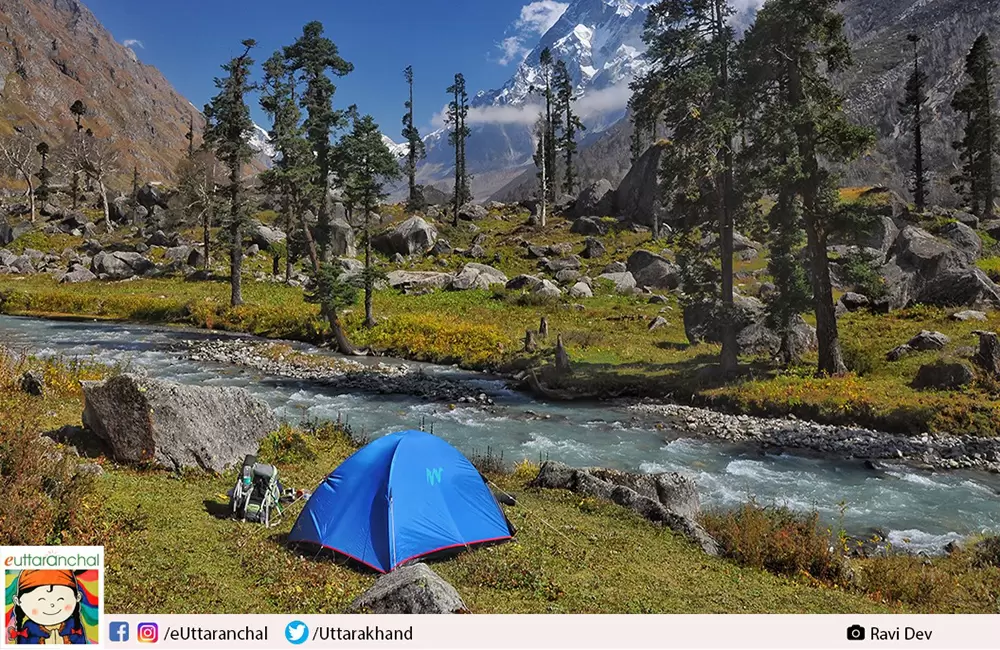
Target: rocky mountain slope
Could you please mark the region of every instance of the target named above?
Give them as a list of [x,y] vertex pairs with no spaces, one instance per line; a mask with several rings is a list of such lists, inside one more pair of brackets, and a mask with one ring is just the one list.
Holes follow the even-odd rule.
[[[856,122],[872,127],[878,135],[876,147],[867,155],[843,171],[845,183],[851,185],[885,185],[906,195],[909,185],[908,170],[912,163],[912,135],[899,113],[898,104],[913,63],[912,44],[906,40],[909,33],[920,33],[920,63],[928,77],[927,104],[930,114],[925,132],[925,149],[932,187],[930,200],[949,205],[957,201],[947,179],[954,173],[957,158],[951,144],[959,136],[961,125],[950,105],[954,93],[963,83],[963,59],[980,32],[1000,33],[1000,0],[848,0],[840,6],[845,16],[847,33],[853,45],[854,67],[838,80],[847,98],[847,109]],[[579,166],[583,183],[605,177],[616,185],[629,169],[631,125],[624,120],[581,143]],[[535,171],[528,169],[491,196],[498,200],[520,200],[536,190]],[[1000,61],[1000,45],[998,41],[995,53]]]
[[53,144],[58,143],[73,123],[68,108],[75,99],[82,99],[89,109],[85,122],[100,136],[112,136],[122,145],[122,169],[130,169],[134,162],[148,180],[169,180],[176,164],[186,151],[189,120],[194,116],[196,133],[201,130],[202,118],[198,110],[175,90],[156,68],[143,64],[132,50],[117,42],[79,0],[0,0],[0,135],[16,127],[29,129]]

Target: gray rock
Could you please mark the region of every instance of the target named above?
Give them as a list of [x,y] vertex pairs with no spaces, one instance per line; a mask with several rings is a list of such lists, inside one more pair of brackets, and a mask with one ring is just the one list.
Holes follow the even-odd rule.
[[995,332],[978,331],[974,331],[973,334],[979,337],[979,346],[973,358],[974,362],[990,376],[995,377],[1000,376],[1000,339]]
[[488,290],[492,285],[497,284],[505,285],[508,281],[507,276],[499,270],[487,265],[475,263],[468,263],[452,280],[450,287],[455,290],[479,289]]
[[887,361],[894,362],[913,352],[914,350],[910,345],[906,344],[897,346],[888,352],[886,356]]
[[405,264],[405,259],[402,254],[397,252],[393,255],[391,260],[394,265],[399,266]]
[[279,427],[279,423],[266,404],[241,388],[180,385],[170,382],[124,374],[99,382],[82,382],[85,402],[83,422],[86,427],[109,445],[117,462],[135,465],[149,464],[173,470],[196,468],[219,473],[248,455],[256,453],[261,439]]
[[972,383],[975,377],[972,370],[965,362],[940,360],[933,363],[921,366],[913,383],[915,388],[926,389],[955,390]]
[[536,295],[555,298],[561,296],[562,292],[560,288],[547,279],[544,279],[531,289],[531,292]]
[[614,283],[614,288],[617,293],[625,294],[634,292],[637,288],[636,281],[632,273],[626,271],[618,273],[605,273],[598,276],[599,279],[609,280]]
[[465,252],[465,256],[472,259],[483,259],[486,255],[486,250],[478,243],[473,245]]
[[445,256],[450,255],[455,251],[448,241],[444,239],[438,239],[430,250],[428,254],[435,256]]
[[843,294],[838,302],[843,305],[848,312],[852,312],[869,307],[870,305],[870,301],[868,297],[862,294],[853,292],[848,292]]
[[59,283],[77,283],[93,281],[98,277],[85,267],[76,264],[71,270],[63,275],[58,279]]
[[30,370],[23,373],[20,379],[20,387],[22,392],[35,396],[41,396],[44,392],[44,375],[38,371]]
[[448,273],[428,271],[408,271],[397,270],[388,272],[387,276],[390,288],[408,290],[417,289],[443,289],[452,283],[454,276]]
[[970,263],[974,263],[979,257],[982,250],[982,241],[976,232],[969,226],[959,222],[952,222],[947,224],[938,231],[938,236],[952,244],[955,248],[964,253]]
[[260,253],[260,249],[257,244],[251,244],[246,250],[245,254],[249,257],[254,257]]
[[29,256],[25,255],[21,255],[14,260],[10,265],[10,267],[16,274],[25,275],[30,275],[36,273],[37,269]]
[[192,247],[186,261],[186,265],[193,267],[203,267],[205,264],[205,256],[202,247]]
[[165,251],[164,255],[166,259],[176,262],[182,262],[186,263],[190,256],[192,249],[190,246],[178,246],[176,247],[169,248]]
[[158,230],[146,240],[146,244],[149,246],[169,247],[171,242],[165,233],[161,230]]
[[662,524],[685,536],[698,545],[709,555],[718,555],[718,548],[716,543],[697,521],[700,510],[700,501],[694,481],[677,473],[637,474],[607,469],[595,468],[576,469],[554,461],[546,461],[531,486],[549,489],[563,489],[587,496],[608,500],[625,507],[656,523]]
[[94,256],[91,266],[91,271],[99,276],[105,276],[112,280],[123,280],[139,275],[153,268],[152,262],[137,253],[121,251],[115,252],[101,251]]
[[555,280],[561,284],[569,284],[574,283],[579,280],[582,274],[578,270],[572,269],[565,269],[555,273]]
[[[782,338],[780,333],[768,327],[765,322],[761,321],[750,324],[738,332],[737,337],[740,352],[746,354],[764,354],[777,357],[782,351]],[[801,316],[796,315],[790,324],[789,339],[793,354],[800,356],[819,347],[815,328],[804,321]]]
[[628,271],[632,273],[638,286],[651,288],[672,290],[680,287],[680,268],[661,256],[645,250],[637,250],[629,258],[627,264]]
[[969,320],[984,321],[988,319],[985,313],[981,311],[971,310],[962,310],[951,315],[951,319],[958,321],[971,321]]
[[569,288],[568,292],[571,297],[576,298],[588,298],[593,297],[592,288],[584,282],[578,282]]
[[549,254],[547,249],[544,247],[532,245],[528,245],[526,250],[529,258],[538,259],[545,258]]
[[[338,213],[343,211],[342,205],[340,211],[335,210],[331,212],[329,237],[329,253],[334,256],[351,258],[356,257],[357,253],[355,233],[344,215]],[[376,237],[372,241],[372,245],[375,246]],[[382,251],[391,254],[391,252]]]
[[458,213],[459,219],[470,221],[478,221],[487,218],[489,215],[487,208],[482,205],[470,202],[461,206]]
[[907,343],[912,349],[922,351],[943,349],[950,341],[949,337],[939,332],[923,330],[915,336]]
[[585,247],[581,255],[583,258],[592,259],[600,257],[606,254],[606,248],[601,241],[593,237],[588,237],[585,242]]
[[978,229],[980,221],[978,217],[966,212],[956,211],[952,216],[959,222],[974,229]]
[[0,246],[7,246],[18,238],[32,229],[31,223],[27,221],[23,221],[12,224],[4,219],[0,219]]
[[573,246],[570,242],[558,242],[547,246],[546,250],[546,254],[551,256],[562,257],[572,254]]
[[884,304],[890,309],[897,309],[920,303],[941,306],[1000,306],[1000,289],[982,271],[971,264],[968,254],[914,226],[908,226],[903,229],[889,253],[889,260],[883,267],[881,273],[886,285],[888,294]]
[[623,262],[617,261],[609,264],[603,269],[602,273],[608,274],[611,273],[623,273],[628,271],[628,266]]
[[581,267],[582,263],[579,257],[573,255],[568,257],[551,260],[543,260],[543,267],[549,272],[554,274],[567,269],[575,270]]
[[624,221],[649,226],[662,212],[659,172],[662,153],[667,145],[658,142],[647,149],[632,166],[616,190],[613,200],[613,211],[615,216]]
[[505,287],[509,290],[533,289],[537,285],[543,281],[535,276],[525,274],[521,274],[513,278],[506,283]]
[[455,589],[429,568],[426,564],[419,563],[399,568],[380,577],[375,584],[352,602],[350,609],[354,612],[377,614],[436,614],[467,613],[468,609]]
[[251,238],[253,243],[257,245],[260,250],[270,251],[272,246],[286,242],[288,236],[283,231],[276,227],[271,227],[258,222],[253,225],[251,232]]
[[[437,240],[438,234],[436,228],[418,216],[413,216],[398,225],[394,230],[372,238],[372,246],[381,252],[390,256],[396,253],[406,256],[416,254],[423,254],[432,248]],[[347,255],[352,258],[355,255]]]
[[589,235],[606,235],[609,229],[609,225],[600,218],[593,216],[585,216],[579,218],[574,221],[569,232],[576,234]]
[[600,179],[590,184],[580,192],[576,200],[572,214],[575,219],[589,215],[595,215],[599,217],[610,216],[613,210],[614,196],[614,189],[610,182],[605,179]]
[[20,257],[11,251],[4,248],[0,248],[0,266],[10,266]]
[[[701,342],[721,343],[721,320],[720,315],[721,305],[717,303],[702,302],[685,305],[683,312],[685,332],[689,340],[693,345]],[[739,333],[752,324],[761,322],[764,317],[764,304],[756,298],[737,295],[734,299],[734,325]]]
[[651,331],[670,324],[661,316],[657,316],[650,322],[648,326],[648,330]]

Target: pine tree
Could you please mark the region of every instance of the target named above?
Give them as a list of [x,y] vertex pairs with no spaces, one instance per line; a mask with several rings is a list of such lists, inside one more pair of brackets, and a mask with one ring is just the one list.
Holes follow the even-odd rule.
[[578,132],[586,130],[579,118],[573,111],[573,82],[564,61],[560,60],[555,64],[554,81],[556,100],[556,113],[560,122],[561,135],[558,140],[558,147],[562,149],[564,157],[564,168],[563,191],[567,194],[573,195],[577,180],[573,159],[577,149],[576,137]]
[[189,158],[193,157],[195,149],[194,146],[194,115],[192,114],[189,119],[189,127],[188,131],[185,135],[185,137],[188,141],[188,156]]
[[360,209],[363,213],[365,257],[365,269],[363,275],[365,298],[365,327],[376,326],[372,303],[375,283],[380,277],[372,265],[371,244],[371,217],[379,202],[385,197],[384,182],[397,179],[400,175],[400,169],[396,158],[384,143],[379,127],[370,115],[355,119],[352,132],[345,136],[342,142],[346,163],[344,180],[347,199],[352,208]]
[[49,182],[51,180],[52,174],[47,165],[50,148],[46,142],[42,141],[36,145],[36,150],[40,157],[40,164],[39,171],[34,175],[39,179],[39,184],[35,191],[35,195],[38,201],[44,204],[48,199],[51,193]]
[[[770,136],[758,136],[757,145],[765,150],[762,155],[775,165],[783,163],[785,167],[775,183],[778,196],[789,202],[795,196],[805,232],[819,349],[819,374],[838,374],[845,371],[835,314],[827,246],[829,236],[837,230],[839,215],[835,177],[820,161],[830,164],[847,162],[861,153],[873,140],[871,132],[850,124],[843,111],[843,102],[829,78],[850,64],[850,49],[843,30],[843,16],[835,11],[837,0],[770,0],[759,12],[754,25],[745,37],[745,65],[748,69],[746,94],[757,98],[755,121],[767,123]],[[795,223],[790,223],[782,235],[791,243],[794,239]],[[784,214],[777,214],[787,223],[792,219],[790,210],[783,206]]]
[[407,210],[412,211],[422,210],[425,206],[423,194],[423,188],[416,183],[416,171],[417,163],[426,156],[425,146],[414,121],[413,85],[414,79],[412,66],[407,66],[404,70],[404,77],[408,85],[409,98],[404,105],[406,110],[402,120],[403,125],[402,136],[408,144],[407,160],[405,166],[409,189],[407,204]]
[[[738,344],[736,338],[733,276],[734,220],[739,208],[734,187],[734,143],[735,117],[731,100],[730,73],[734,35],[728,21],[733,11],[726,0],[662,0],[649,8],[643,38],[647,45],[651,69],[635,88],[639,98],[632,106],[639,114],[636,124],[655,125],[660,119],[673,134],[672,143],[661,156],[661,177],[667,180],[663,204],[670,204],[687,232],[714,229],[718,232],[718,253],[721,269],[720,313],[722,340],[721,367],[725,373],[735,370],[738,363]],[[686,286],[685,293],[694,298]]]
[[228,233],[230,253],[230,270],[231,304],[235,308],[243,303],[241,278],[244,234],[249,221],[242,178],[242,167],[252,159],[253,151],[245,136],[254,128],[245,97],[254,87],[250,80],[250,72],[253,62],[250,52],[256,44],[254,40],[248,39],[241,42],[245,49],[243,53],[222,66],[227,75],[222,78],[215,78],[215,85],[220,91],[204,109],[207,123],[204,136],[206,143],[228,170],[228,188],[229,209],[226,225]]
[[[79,140],[82,136],[82,119],[87,113],[87,108],[82,100],[78,99],[73,102],[69,108],[76,125],[76,131],[75,136]],[[73,168],[71,176],[71,193],[72,209],[76,211],[78,207],[79,191],[79,168]]]
[[978,37],[966,58],[965,72],[970,81],[954,97],[952,105],[956,111],[965,116],[966,122],[963,138],[953,145],[959,152],[962,163],[961,173],[951,180],[959,191],[966,197],[974,213],[982,219],[990,219],[995,215],[996,182],[995,173],[1000,143],[996,121],[996,104],[993,71],[996,65],[992,57],[992,47],[988,36],[984,33]]
[[466,169],[466,159],[465,148],[467,139],[472,134],[466,123],[469,108],[464,75],[458,72],[454,78],[454,83],[446,89],[447,93],[453,97],[447,108],[446,123],[452,127],[449,136],[449,143],[455,148],[455,184],[453,196],[453,225],[458,226],[460,208],[472,198],[469,186],[469,179]]
[[542,84],[540,89],[544,103],[539,130],[539,138],[535,158],[536,164],[539,168],[539,179],[546,178],[544,200],[555,203],[557,182],[555,172],[556,152],[557,145],[555,131],[556,127],[553,118],[554,97],[552,79],[553,60],[550,49],[546,47],[540,52],[539,61],[542,79]]
[[923,144],[923,130],[926,120],[923,111],[923,105],[926,101],[926,95],[924,89],[927,80],[926,75],[920,67],[918,45],[920,38],[918,34],[909,34],[908,39],[914,46],[914,62],[913,70],[906,84],[904,100],[898,103],[901,114],[911,122],[914,140],[914,156],[912,169],[913,179],[912,188],[914,196],[915,206],[918,211],[924,211],[926,204],[926,196],[927,176],[924,165]]
[[353,70],[353,65],[341,57],[335,44],[323,35],[323,25],[317,20],[304,25],[302,36],[283,51],[289,68],[306,86],[300,97],[300,105],[307,113],[304,123],[305,131],[316,157],[316,174],[311,185],[313,202],[317,207],[318,224],[317,229],[320,251],[323,261],[329,261],[329,247],[331,231],[328,194],[331,173],[338,173],[331,140],[332,133],[345,125],[346,119],[343,111],[333,110],[333,100],[336,87],[328,75],[345,76]]

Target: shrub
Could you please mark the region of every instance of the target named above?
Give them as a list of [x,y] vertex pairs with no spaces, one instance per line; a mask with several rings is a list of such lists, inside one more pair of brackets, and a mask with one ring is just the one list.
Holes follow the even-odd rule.
[[751,502],[735,510],[723,513],[707,513],[703,515],[703,524],[718,543],[723,554],[741,564],[795,577],[806,575],[816,579],[836,583],[842,580],[845,566],[843,552],[835,548],[830,531],[821,526],[818,513],[804,514],[795,513],[783,507],[763,507]]
[[315,460],[317,456],[313,441],[308,438],[302,431],[292,428],[284,423],[280,429],[268,435],[261,443],[258,455],[260,459],[272,464],[283,463],[292,463]]
[[853,251],[844,257],[841,266],[844,276],[844,280],[849,284],[853,285],[856,290],[872,299],[882,298],[886,292],[885,283],[879,272],[879,265],[875,257],[863,249]]
[[982,568],[989,567],[1000,567],[1000,537],[996,536],[991,536],[983,539],[976,544],[974,548],[973,559],[973,564],[978,567]]
[[876,598],[891,603],[902,603],[919,606],[935,605],[945,609],[952,606],[956,578],[943,568],[926,562],[924,558],[916,557],[891,556],[874,558],[867,561],[857,578],[859,587]]
[[852,339],[847,339],[841,338],[841,344],[842,354],[844,362],[848,370],[861,377],[875,373],[883,364],[883,358],[872,353],[871,349],[866,349],[861,343]]

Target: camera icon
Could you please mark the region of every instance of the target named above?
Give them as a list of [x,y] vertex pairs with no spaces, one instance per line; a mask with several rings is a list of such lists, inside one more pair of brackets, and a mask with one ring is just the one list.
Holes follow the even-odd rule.
[[857,625],[853,625],[847,628],[847,640],[858,641],[864,641],[866,637],[866,630],[863,626]]

